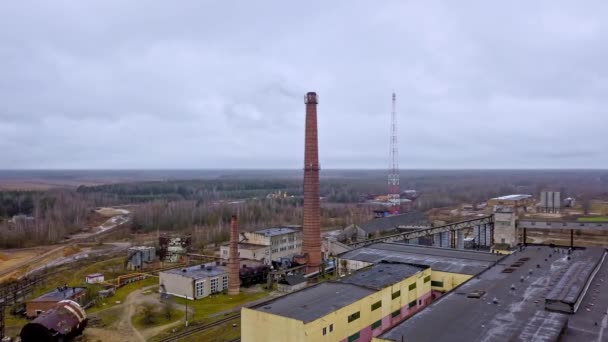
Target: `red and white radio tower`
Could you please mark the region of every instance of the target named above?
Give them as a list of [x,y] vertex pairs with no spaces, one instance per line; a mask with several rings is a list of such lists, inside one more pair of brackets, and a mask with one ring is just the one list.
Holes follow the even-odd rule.
[[390,149],[391,163],[388,176],[388,200],[391,204],[390,209],[391,214],[397,214],[399,210],[400,204],[399,166],[398,143],[398,136],[396,112],[396,95],[393,91],[392,98],[391,127]]

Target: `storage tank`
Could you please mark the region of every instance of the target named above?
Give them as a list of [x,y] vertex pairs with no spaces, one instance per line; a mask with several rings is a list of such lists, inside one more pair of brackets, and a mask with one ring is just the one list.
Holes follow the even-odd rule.
[[41,314],[35,319],[23,327],[20,334],[22,342],[46,342],[67,341],[81,334],[86,326],[87,320],[85,311],[81,308],[79,304],[71,300],[62,300],[55,306],[49,310]]

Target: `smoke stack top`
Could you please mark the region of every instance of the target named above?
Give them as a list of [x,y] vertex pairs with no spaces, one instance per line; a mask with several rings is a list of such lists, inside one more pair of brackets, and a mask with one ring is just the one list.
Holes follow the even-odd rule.
[[320,207],[319,172],[320,168],[318,154],[317,108],[318,98],[316,92],[308,92],[305,97],[306,113],[304,171],[304,196],[303,245],[303,253],[306,257],[307,261],[306,273],[310,273],[318,271],[322,261],[321,254],[320,225]]

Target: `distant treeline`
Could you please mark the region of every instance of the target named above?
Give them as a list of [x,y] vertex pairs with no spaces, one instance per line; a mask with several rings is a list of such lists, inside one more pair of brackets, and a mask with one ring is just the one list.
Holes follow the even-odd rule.
[[87,217],[90,213],[91,202],[75,191],[67,190],[52,190],[47,192],[0,192],[0,248],[23,247],[58,242],[67,235],[80,230],[85,226]]

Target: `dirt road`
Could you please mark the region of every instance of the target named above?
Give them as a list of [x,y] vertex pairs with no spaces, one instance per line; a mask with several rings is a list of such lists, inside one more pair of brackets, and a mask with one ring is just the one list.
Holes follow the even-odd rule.
[[[167,324],[146,329],[139,331],[132,325],[132,318],[136,313],[137,308],[144,303],[148,303],[157,306],[162,305],[157,295],[146,295],[145,292],[156,287],[156,284],[130,293],[119,307],[121,310],[117,314],[116,321],[108,327],[104,328],[87,328],[84,333],[86,341],[100,341],[104,342],[109,341],[141,342],[146,341],[164,331],[183,323],[182,320]],[[185,310],[185,306],[174,304],[175,309]],[[104,311],[100,311],[91,315],[92,317],[101,315]],[[114,311],[117,307],[114,307],[108,310]]]

